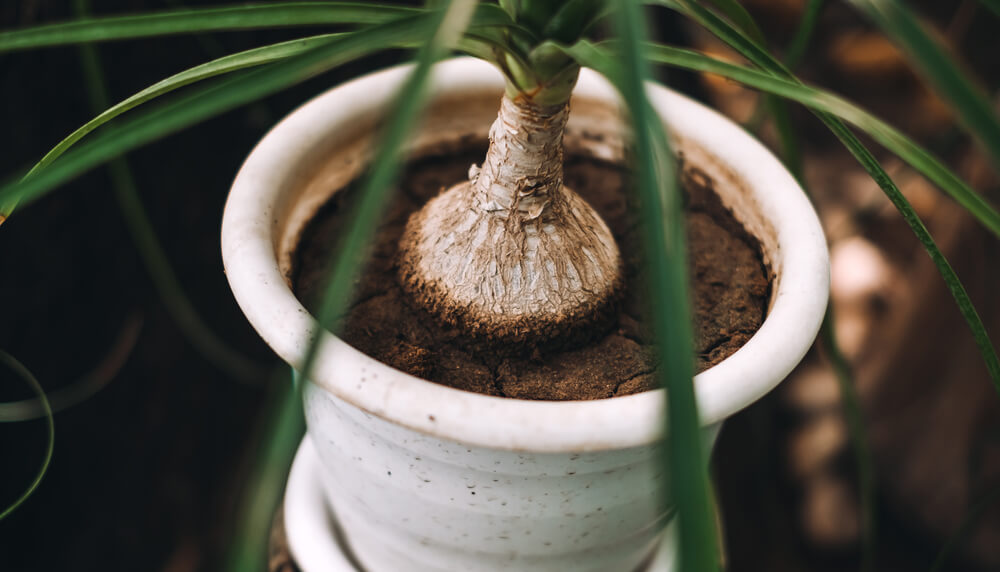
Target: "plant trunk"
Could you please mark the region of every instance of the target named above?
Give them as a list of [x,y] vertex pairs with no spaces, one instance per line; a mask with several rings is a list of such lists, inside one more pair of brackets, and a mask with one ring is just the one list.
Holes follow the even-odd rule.
[[618,249],[608,227],[585,201],[563,185],[563,154],[562,137],[569,111],[567,104],[540,107],[524,99],[504,96],[497,119],[490,130],[490,146],[482,167],[471,166],[468,181],[457,184],[434,199],[411,217],[400,243],[400,279],[414,301],[446,323],[494,346],[576,341],[600,331],[612,314],[612,307],[622,286],[622,266]]

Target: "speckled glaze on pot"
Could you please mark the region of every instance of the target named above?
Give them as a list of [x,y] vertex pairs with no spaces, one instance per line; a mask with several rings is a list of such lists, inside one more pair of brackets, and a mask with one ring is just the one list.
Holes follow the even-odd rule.
[[[664,391],[586,402],[539,402],[491,397],[440,386],[395,370],[357,351],[325,332],[320,355],[304,395],[309,432],[324,466],[327,497],[359,562],[371,572],[406,570],[632,570],[648,558],[670,514],[657,498],[670,474],[655,462],[654,448],[663,438]],[[371,135],[408,71],[404,66],[373,74],[328,91],[294,112],[268,134],[247,159],[232,188],[223,223],[223,256],[230,285],[245,315],[269,345],[293,367],[301,362],[316,324],[290,290],[291,253],[305,224],[330,195],[361,173],[370,155]],[[714,179],[721,199],[760,241],[775,279],[768,317],[745,347],[694,379],[706,437],[714,439],[721,421],[773,389],[804,355],[819,328],[828,295],[828,257],[819,222],[798,185],[771,154],[743,130],[710,109],[653,84],[648,92],[682,156]],[[409,143],[413,156],[483,138],[497,111],[504,80],[488,63],[460,58],[437,65],[422,126]],[[598,75],[584,69],[574,95],[566,137],[568,152],[621,160],[625,135],[616,92]]]

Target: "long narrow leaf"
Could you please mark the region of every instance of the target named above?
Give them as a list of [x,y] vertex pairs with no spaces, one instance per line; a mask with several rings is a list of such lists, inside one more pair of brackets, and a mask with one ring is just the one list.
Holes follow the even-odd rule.
[[712,4],[716,6],[732,23],[757,42],[763,45],[766,43],[765,37],[756,23],[747,10],[736,0],[707,0]]
[[829,121],[828,126],[861,164],[895,206],[923,246],[934,263],[945,282],[961,313],[970,328],[996,390],[1000,394],[1000,364],[995,349],[973,304],[960,280],[911,205],[871,153],[844,124],[838,121]]
[[[382,134],[380,144],[372,163],[373,167],[363,186],[360,201],[350,218],[351,222],[333,261],[317,318],[327,329],[335,329],[334,319],[346,309],[356,273],[363,263],[363,255],[376,227],[374,223],[386,202],[401,168],[400,153],[407,136],[412,129],[424,102],[424,90],[432,65],[444,55],[446,47],[455,44],[467,25],[468,15],[474,5],[474,0],[451,0],[448,9],[441,12],[434,38],[420,50],[415,68],[401,89]],[[317,335],[300,367],[303,376],[307,379],[318,351],[319,334]]]
[[[62,140],[31,168],[27,177],[46,167],[89,133],[123,113],[187,85],[236,71],[277,61],[300,54],[336,38],[345,36],[347,32],[307,37],[257,48],[225,56],[175,74],[143,90],[108,108]],[[459,49],[465,53],[489,60],[493,58],[492,47],[477,39],[465,38],[459,44]],[[14,201],[7,203],[0,202],[0,223],[9,216],[17,205]],[[392,47],[415,47],[419,45],[419,41],[401,42]]]
[[209,88],[203,88],[110,127],[90,141],[66,153],[61,159],[29,178],[8,183],[0,188],[0,204],[33,199],[74,177],[120,154],[239,106],[261,98],[289,86],[319,74],[343,63],[386,48],[425,39],[427,15],[420,15],[363,30],[338,38],[291,58],[267,66]]
[[[226,56],[186,70],[165,79],[108,108],[63,139],[29,170],[26,177],[30,177],[53,162],[85,136],[107,122],[134,108],[172,91],[193,83],[235,71],[276,61],[301,53],[342,35],[343,34],[330,34],[299,39],[249,50]],[[9,216],[17,205],[16,200],[0,201],[0,223]]]
[[[1000,215],[987,201],[927,150],[892,126],[845,99],[822,89],[774,76],[770,74],[719,60],[698,52],[661,45],[654,45],[649,48],[651,58],[656,62],[691,70],[712,73],[734,80],[759,90],[798,102],[816,111],[830,113],[856,126],[916,169],[937,185],[971,213],[991,232],[1000,238]],[[582,45],[571,48],[575,50],[587,49]]]
[[26,29],[0,32],[0,53],[4,52],[88,42],[93,42],[206,32],[301,26],[325,26],[335,24],[379,24],[420,14],[422,9],[372,3],[348,2],[287,2],[213,8],[182,9],[147,14],[91,18],[45,25]]
[[[824,4],[824,0],[810,0],[796,30],[796,32],[785,53],[784,62],[787,67],[793,70],[797,68],[805,54],[814,31],[819,15]],[[765,119],[765,108],[763,103],[770,105],[776,99],[769,97],[765,97],[756,104],[750,118],[743,124],[750,132],[756,132]],[[788,119],[775,114],[775,121],[782,149],[784,151],[793,147],[797,150],[799,146],[786,141],[788,130],[785,124]],[[787,165],[789,161],[787,153],[784,158]]]
[[[773,119],[776,130],[780,152],[783,162],[796,178],[801,180],[803,175],[803,168],[800,147],[793,131],[789,109],[784,100],[765,93],[762,103]],[[710,0],[734,25],[750,38],[762,46],[766,45],[765,37],[750,14],[737,0]]]
[[[104,17],[49,24],[21,30],[0,31],[0,53],[81,43],[154,37],[205,32],[246,30],[264,28],[342,25],[381,24],[424,13],[424,9],[377,3],[345,2],[324,2],[273,3],[228,7],[173,10],[148,14]],[[523,29],[515,25],[506,12],[495,5],[486,3],[478,5],[470,27],[480,31],[496,28],[509,29],[518,33],[524,33]]]
[[[1000,236],[1000,214],[983,198],[931,154],[894,128],[856,106],[832,94],[813,88],[811,94],[798,91],[794,86],[804,86],[783,64],[741,32],[696,3],[685,0],[654,0],[659,4],[678,10],[697,21],[764,71],[754,76],[753,71],[734,66],[712,64],[715,69],[704,69],[775,94],[792,99],[811,107],[817,112],[828,111],[866,131],[878,141],[932,181],[964,207],[995,235]],[[671,49],[670,57],[693,64],[684,54],[694,54],[698,60],[697,52]],[[766,86],[768,74],[777,82]]]
[[[114,158],[108,165],[112,185],[118,204],[140,256],[173,320],[201,354],[212,363],[239,381],[251,382],[266,379],[265,369],[229,346],[209,328],[182,288],[153,229],[142,203],[131,170],[124,156]],[[86,44],[78,47],[91,106],[97,112],[108,107],[110,99],[105,84],[104,75],[96,45]],[[83,16],[89,11],[88,0],[73,0],[78,14]]]
[[963,124],[982,144],[990,155],[995,166],[1000,170],[1000,121],[989,100],[962,72],[960,67],[935,40],[930,37],[910,11],[897,0],[850,0],[874,21],[902,50],[908,57],[909,61],[942,98],[948,102]]
[[143,319],[139,312],[135,312],[128,316],[104,358],[83,376],[42,396],[37,396],[21,400],[0,403],[0,423],[28,421],[45,417],[47,415],[43,398],[47,399],[52,412],[57,413],[74,407],[86,401],[106,387],[117,375],[133,351],[142,329]]
[[645,35],[638,1],[628,0],[620,3],[616,15],[617,30],[623,46],[620,66],[607,68],[605,72],[617,85],[631,113],[635,143],[637,182],[641,204],[640,217],[648,276],[647,291],[663,365],[660,374],[668,394],[666,428],[669,439],[665,459],[670,471],[670,498],[677,508],[680,540],[680,569],[707,572],[719,569],[715,523],[709,485],[707,456],[704,450],[693,381],[694,369],[694,352],[683,215],[676,171],[662,123],[646,98],[645,83],[650,76],[649,64],[644,54],[642,40]]
[[[824,111],[816,111],[816,115],[837,137],[847,148],[892,202],[928,253],[945,282],[963,317],[972,333],[996,390],[1000,394],[1000,360],[980,318],[960,281],[912,207],[879,163],[870,152],[840,119]],[[716,15],[690,0],[670,0],[667,4],[680,7],[682,12],[695,20],[765,71],[798,84],[802,84],[784,65],[765,50]]]
[[[858,466],[861,496],[861,511],[865,528],[862,555],[862,570],[869,570],[874,559],[875,534],[874,521],[874,481],[869,451],[860,408],[855,390],[852,383],[851,371],[839,348],[830,320],[828,308],[828,315],[824,320],[821,336],[835,370],[843,398],[845,414],[847,419]],[[723,69],[730,71],[735,70],[748,71],[765,79],[775,79],[763,73],[722,62],[694,52],[661,46],[650,46],[652,59],[661,63],[679,65],[671,56],[680,55],[679,61],[687,60],[686,55],[707,64],[706,69],[699,67],[690,67],[686,68],[698,71],[714,71],[716,63]],[[589,51],[593,51],[593,47],[581,45],[573,47],[582,57],[594,59],[598,62],[605,60],[600,65],[607,65],[607,55],[598,53],[587,56],[581,55]],[[795,88],[803,87],[785,82]]]
[[824,5],[824,0],[809,0],[796,31],[795,35],[790,43],[785,55],[784,62],[787,67],[792,70],[796,69],[801,62],[806,53],[807,48],[815,30],[821,12]]
[[36,394],[42,405],[45,413],[47,436],[46,450],[38,472],[36,476],[22,494],[9,505],[0,512],[0,521],[8,516],[29,498],[39,486],[47,471],[51,461],[54,449],[55,430],[53,413],[44,390],[39,382],[27,368],[7,352],[0,350],[0,362],[12,370],[27,383]]
[[66,137],[43,157],[29,172],[29,176],[50,164],[81,138],[105,123],[127,111],[172,91],[193,83],[235,71],[284,59],[304,52],[346,34],[328,34],[298,39],[253,49],[222,57],[180,72],[156,83],[145,89],[108,108]]
[[[405,139],[417,121],[423,104],[425,87],[432,65],[460,40],[476,5],[472,0],[453,0],[447,7],[429,13],[429,18],[420,22],[424,37],[431,36],[418,53],[416,67],[402,87],[385,125],[370,174],[363,185],[359,203],[353,210],[349,225],[333,262],[317,319],[325,327],[330,328],[334,317],[340,315],[350,300],[350,294],[356,274],[363,262],[363,255],[376,227],[375,222],[386,202],[400,170],[400,155]],[[254,481],[249,489],[249,509],[243,523],[227,567],[234,572],[263,568],[262,556],[271,518],[281,496],[281,488],[301,433],[301,383],[297,383],[293,390],[285,394],[273,415],[255,471]],[[317,331],[299,368],[300,379],[308,379],[317,354],[321,337]]]
[[290,466],[305,429],[300,382],[292,371],[292,379],[272,385],[265,401],[267,405],[262,421],[257,424],[253,438],[247,441],[253,445],[247,449],[254,464],[247,480],[234,540],[225,559],[225,569],[231,572],[238,572],[266,570],[266,551],[269,529],[287,480]]

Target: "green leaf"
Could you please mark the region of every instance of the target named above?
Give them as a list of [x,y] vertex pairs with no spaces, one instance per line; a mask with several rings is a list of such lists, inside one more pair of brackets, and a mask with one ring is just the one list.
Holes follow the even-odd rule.
[[47,471],[53,455],[55,434],[53,413],[44,390],[39,382],[27,368],[7,352],[0,350],[0,362],[12,370],[28,384],[36,394],[44,409],[47,429],[47,441],[45,453],[37,475],[25,490],[12,504],[0,511],[0,521],[8,516],[29,498],[39,486]]
[[[90,132],[125,112],[184,86],[224,74],[281,60],[307,51],[329,41],[347,35],[342,33],[307,37],[253,49],[222,57],[171,76],[139,92],[108,109],[73,132],[52,149],[27,173],[28,177],[46,167]],[[459,50],[484,60],[495,62],[495,48],[503,51],[508,48],[501,37],[492,31],[492,26],[512,26],[510,19],[502,10],[492,5],[479,5],[471,23],[479,29],[467,32],[467,37],[460,40],[457,46]],[[18,197],[0,197],[0,225],[8,218],[18,204]],[[418,47],[421,43],[421,37],[402,38],[393,47]]]
[[34,27],[26,29],[0,32],[0,53],[4,52],[79,43],[141,38],[191,33],[299,26],[324,26],[334,24],[380,24],[420,14],[422,9],[372,3],[334,2],[289,2],[213,8],[182,9],[147,14],[91,18]]
[[[796,69],[805,55],[821,11],[824,4],[824,0],[810,0],[796,30],[795,34],[786,51],[784,62],[789,69]],[[789,150],[797,153],[800,146],[797,141],[789,140],[798,138],[788,136],[793,132],[790,128],[787,110],[787,105],[781,104],[782,111],[776,113],[772,112],[777,130],[784,160],[786,164],[801,181],[801,158],[789,154]],[[749,119],[744,122],[744,127],[751,132],[756,132],[765,119],[765,104],[769,107],[776,105],[779,100],[768,95],[757,102]]]
[[816,27],[821,12],[824,5],[824,0],[809,0],[796,31],[795,35],[790,43],[785,55],[784,62],[789,69],[796,69],[805,55],[807,49]]
[[[417,56],[416,66],[400,90],[384,126],[370,172],[362,187],[359,204],[352,208],[350,223],[335,255],[317,319],[326,329],[333,329],[333,319],[342,313],[351,299],[352,286],[377,225],[376,221],[388,199],[401,168],[401,151],[406,138],[417,121],[423,105],[426,84],[432,65],[460,40],[476,6],[473,0],[454,0],[444,8],[428,13],[429,18],[420,21],[421,27],[433,32],[431,39],[423,44]],[[279,408],[272,413],[252,482],[247,494],[247,513],[241,521],[240,530],[226,568],[235,572],[263,569],[266,542],[271,520],[282,493],[282,486],[301,434],[301,383],[297,383],[294,390],[283,393]],[[300,379],[308,379],[318,352],[320,332],[316,333],[299,368]]]
[[[137,342],[142,329],[143,319],[140,312],[133,312],[125,320],[119,332],[103,359],[84,375],[44,395],[53,414],[70,409],[86,401],[106,387],[117,375],[128,359]],[[38,396],[25,399],[0,403],[0,423],[27,421],[42,418],[47,415],[44,400]]]
[[963,124],[981,143],[990,155],[995,166],[1000,170],[1000,121],[989,100],[962,72],[960,67],[936,41],[932,39],[909,10],[897,0],[849,0],[858,7],[901,48],[915,68],[943,99],[948,102]]
[[[226,7],[173,10],[146,14],[94,18],[44,25],[21,30],[0,31],[0,53],[46,47],[83,43],[221,31],[232,31],[265,28],[342,25],[381,24],[421,14],[423,9],[389,4],[327,1],[323,2],[293,2]],[[492,28],[510,29],[520,33],[526,33],[525,29],[515,25],[506,12],[496,5],[485,3],[478,6],[470,27],[482,33]]]
[[[125,112],[187,85],[236,71],[277,61],[305,52],[324,43],[349,34],[341,33],[307,37],[253,49],[225,56],[180,72],[153,85],[108,108],[65,138],[32,167],[27,176],[31,176],[51,163],[90,132]],[[464,39],[459,44],[459,50],[482,59],[492,60],[491,47],[476,39]],[[0,223],[11,214],[17,203],[12,201],[7,204],[0,204]],[[419,41],[399,42],[395,47],[415,47],[419,45]]]
[[[38,162],[31,169],[26,176],[30,177],[53,162],[86,135],[119,115],[172,91],[193,83],[235,71],[276,61],[301,53],[345,34],[329,34],[299,39],[249,50],[226,56],[186,70],[162,80],[107,109],[63,139]],[[12,201],[7,204],[0,205],[0,216],[8,217],[17,205]]]
[[[892,202],[928,253],[945,282],[963,317],[972,333],[996,390],[1000,393],[1000,361],[979,316],[960,281],[912,207],[874,157],[840,119],[825,111],[816,111],[816,115],[837,137],[847,148]],[[784,65],[765,50],[716,15],[690,0],[661,0],[666,6],[675,6],[739,52],[750,61],[772,75],[786,79],[795,84],[802,84]],[[961,204],[981,220],[994,217],[996,213],[983,201],[975,211],[965,203]],[[919,169],[933,166],[929,161],[912,165]],[[987,225],[992,230],[996,233],[996,226]]]
[[707,0],[713,4],[742,31],[761,45],[766,45],[766,39],[754,20],[743,6],[736,0]]
[[[171,317],[197,350],[208,360],[237,380],[245,382],[261,381],[266,379],[266,369],[262,364],[257,364],[232,348],[211,330],[186,295],[154,231],[141,201],[131,170],[125,157],[121,156],[112,160],[108,165],[112,186],[118,204],[139,254],[165,306],[169,309]],[[91,106],[96,111],[107,108],[109,101],[102,68],[96,45],[86,44],[78,47]],[[89,12],[88,0],[74,0],[78,15],[85,15]]]
[[[378,149],[373,159],[370,173],[362,186],[361,199],[348,220],[352,221],[333,260],[317,318],[321,325],[332,331],[336,329],[335,318],[343,313],[351,299],[350,295],[356,274],[363,264],[367,246],[377,227],[375,222],[389,198],[402,166],[400,154],[406,139],[416,122],[424,103],[426,85],[432,65],[445,55],[447,47],[454,45],[467,25],[468,17],[466,13],[475,4],[474,0],[451,0],[448,9],[440,11],[433,40],[424,45],[418,54],[415,68],[402,87],[381,134]],[[307,379],[318,351],[319,339],[319,334],[314,339],[299,370]]]
[[816,90],[819,97],[830,109],[814,106],[804,99],[800,99],[803,94],[783,91],[789,85],[803,85],[800,81],[779,61],[758,44],[711,12],[689,0],[658,0],[654,2],[679,11],[695,20],[768,74],[787,81],[785,85],[774,85],[772,90],[743,80],[748,78],[732,78],[744,83],[791,99],[795,99],[817,110],[817,114],[825,124],[832,119],[822,117],[820,110],[832,112],[869,133],[881,144],[893,152],[932,181],[964,207],[995,235],[1000,236],[1000,216],[993,207],[931,154],[891,126],[840,98],[828,93]]
[[608,9],[607,3],[601,0],[566,0],[549,19],[541,33],[541,38],[567,43],[571,43],[579,38],[600,18],[605,15]]
[[[927,150],[895,128],[849,101],[830,92],[763,72],[719,60],[698,52],[661,45],[650,45],[649,55],[655,62],[695,71],[713,73],[765,92],[798,102],[816,111],[830,113],[856,126],[882,145],[897,155],[937,185],[966,209],[990,231],[1000,238],[1000,215],[987,201]],[[569,49],[582,57],[590,57],[583,52],[589,48],[582,42]]]
[[178,98],[172,102],[141,113],[107,129],[89,141],[66,153],[62,158],[24,180],[8,183],[0,188],[0,204],[33,199],[75,176],[120,154],[244,104],[256,100],[357,58],[387,48],[426,40],[428,15],[420,15],[358,31],[346,36],[337,37],[295,56],[210,87],[202,88]]
[[663,124],[647,99],[645,83],[651,75],[642,44],[645,32],[639,3],[635,0],[619,2],[615,20],[622,48],[620,61],[602,70],[617,86],[631,114],[642,232],[648,280],[646,287],[662,364],[659,374],[667,390],[666,457],[670,478],[670,498],[676,507],[679,521],[680,569],[707,572],[719,569],[715,521],[709,485],[707,456],[704,448],[693,381],[694,371],[694,349],[687,268],[685,226],[676,169]]
[[949,263],[912,207],[876,159],[850,131],[843,123],[830,119],[825,120],[832,131],[858,160],[868,173],[876,182],[901,214],[904,220],[908,224],[931,258],[945,282],[961,313],[972,333],[996,390],[1000,394],[1000,363],[993,345],[977,312],[964,287]]
[[[781,157],[785,165],[797,179],[801,180],[803,175],[803,168],[800,148],[791,123],[791,117],[787,106],[781,99],[768,95],[764,95],[762,103],[773,119],[777,134]],[[737,0],[708,0],[713,4],[740,30],[749,38],[763,46],[767,43],[765,38],[753,18]]]
[[239,518],[235,523],[236,534],[225,560],[225,569],[232,572],[257,571],[266,570],[268,537],[272,520],[285,487],[292,461],[305,430],[300,381],[293,370],[292,378],[272,385],[264,402],[268,405],[256,425],[256,434],[250,442],[253,446],[247,448],[253,467],[242,492]]

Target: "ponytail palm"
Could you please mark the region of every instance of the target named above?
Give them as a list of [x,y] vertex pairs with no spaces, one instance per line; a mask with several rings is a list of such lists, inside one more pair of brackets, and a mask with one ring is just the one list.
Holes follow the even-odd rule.
[[[0,53],[53,46],[213,31],[282,27],[317,27],[324,33],[233,54],[176,74],[117,104],[68,136],[36,165],[0,185],[0,223],[20,204],[25,204],[83,172],[142,145],[355,60],[387,49],[418,48],[417,65],[392,115],[384,122],[381,145],[329,282],[319,320],[330,328],[345,308],[365,244],[398,173],[399,152],[408,129],[415,123],[431,63],[453,51],[490,61],[504,76],[506,85],[490,135],[490,148],[480,164],[470,166],[468,179],[439,195],[412,218],[401,241],[400,280],[415,301],[443,321],[496,348],[560,342],[580,331],[597,331],[606,323],[623,284],[620,254],[607,227],[586,203],[562,183],[562,133],[570,113],[569,102],[581,65],[594,66],[620,89],[633,123],[636,182],[642,210],[651,308],[664,351],[663,375],[670,397],[672,497],[678,502],[685,569],[709,570],[717,567],[705,464],[692,385],[691,338],[687,304],[683,235],[667,140],[643,93],[648,61],[723,74],[761,90],[809,105],[836,132],[890,196],[897,196],[894,184],[840,119],[851,122],[900,155],[951,194],[995,234],[1000,233],[1000,214],[926,151],[895,130],[843,100],[802,84],[761,46],[754,22],[731,1],[656,0],[707,28],[745,55],[755,68],[726,65],[704,55],[645,43],[637,0],[501,0],[497,3],[452,0],[417,8],[362,2],[288,2],[88,19],[0,33]],[[257,474],[262,484],[247,524],[246,548],[258,544],[280,481],[299,436],[280,416]],[[904,200],[898,205],[941,268],[979,343],[994,380],[1000,388],[1000,370],[993,347],[960,284]],[[603,43],[597,32],[606,16],[614,16],[617,42]],[[969,123],[987,135],[998,132],[995,113]],[[184,93],[159,106],[154,102],[184,86]],[[713,7],[721,9],[742,31],[717,14]],[[315,346],[302,372],[307,377]]]

